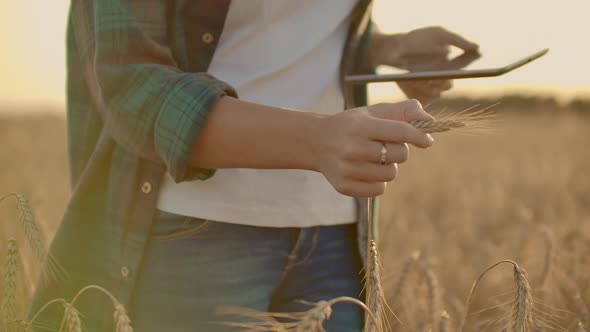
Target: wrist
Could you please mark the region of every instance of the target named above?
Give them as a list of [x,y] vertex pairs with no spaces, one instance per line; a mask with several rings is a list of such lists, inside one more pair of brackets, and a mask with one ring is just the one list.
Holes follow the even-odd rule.
[[372,37],[368,53],[369,62],[374,68],[380,65],[397,66],[399,64],[403,54],[403,44],[404,34],[389,34],[375,33]]
[[322,166],[322,159],[323,151],[322,146],[325,142],[325,123],[330,117],[329,115],[310,112],[305,112],[307,119],[303,128],[300,133],[302,135],[301,139],[303,143],[302,145],[304,151],[302,161],[304,164],[302,168],[318,172],[321,172]]

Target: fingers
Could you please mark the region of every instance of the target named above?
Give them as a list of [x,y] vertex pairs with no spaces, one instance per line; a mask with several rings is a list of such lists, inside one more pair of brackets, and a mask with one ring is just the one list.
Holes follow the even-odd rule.
[[342,194],[353,197],[371,197],[378,196],[382,195],[385,191],[386,187],[386,182],[372,182],[356,181],[352,180],[340,183],[334,186],[335,189]]
[[383,165],[370,162],[350,162],[343,164],[343,165],[340,173],[344,178],[367,182],[388,182],[394,180],[397,174],[398,168],[396,163],[384,164]]
[[409,124],[405,122],[390,120],[376,120],[372,126],[373,130],[371,134],[370,139],[384,142],[405,143],[411,144],[420,148],[427,148],[433,145],[433,140],[431,136],[426,134],[420,130],[415,128]]
[[442,28],[439,28],[439,39],[442,44],[446,44],[455,46],[467,52],[475,51],[479,49],[479,45],[466,39],[460,35]]
[[[364,145],[354,149],[351,149],[351,153],[347,155],[346,159],[352,161],[357,162],[379,164],[383,143],[375,141],[370,141]],[[385,165],[395,163],[403,163],[408,160],[409,154],[409,149],[407,144],[391,143],[385,143],[386,151]]]
[[374,105],[370,107],[370,112],[378,118],[370,124],[371,131],[369,139],[383,142],[404,143],[408,143],[421,148],[426,148],[431,146],[433,142],[432,137],[413,127],[406,122],[418,120],[431,120],[434,118],[424,111],[420,103],[416,100],[408,100],[400,103],[386,103]]
[[426,104],[437,98],[441,96],[442,92],[446,91],[452,88],[452,80],[426,80],[428,81],[401,82],[397,83],[408,98],[414,98],[425,104]]
[[414,99],[407,100],[397,103],[383,103],[370,106],[371,114],[383,119],[396,120],[406,122],[417,120],[432,120],[433,117],[424,111],[420,102]]

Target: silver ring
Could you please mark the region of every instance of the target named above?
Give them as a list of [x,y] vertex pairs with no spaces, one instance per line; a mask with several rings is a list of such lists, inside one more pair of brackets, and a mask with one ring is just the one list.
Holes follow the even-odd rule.
[[382,144],[381,153],[379,161],[379,164],[382,165],[386,163],[387,157],[387,151],[386,146],[383,142]]

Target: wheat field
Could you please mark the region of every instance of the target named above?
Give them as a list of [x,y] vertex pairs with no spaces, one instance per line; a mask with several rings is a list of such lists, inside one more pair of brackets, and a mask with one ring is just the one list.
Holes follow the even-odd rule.
[[[413,149],[408,163],[401,165],[397,179],[389,184],[385,195],[380,198],[379,237],[381,271],[385,296],[396,317],[388,313],[392,331],[457,331],[462,324],[464,331],[582,331],[590,329],[590,209],[590,109],[584,112],[555,109],[552,104],[540,104],[526,112],[509,105],[494,107],[502,119],[494,124],[496,132],[481,135],[445,133],[435,134],[435,146],[425,151]],[[4,112],[0,109],[0,197],[11,192],[21,193],[28,198],[48,242],[66,205],[69,191],[64,117],[58,113]],[[21,239],[15,226],[18,216],[12,200],[0,203],[0,238],[3,242],[11,236]],[[503,263],[485,275],[472,295],[469,314],[465,316],[467,299],[474,280],[489,266],[501,260],[516,261],[520,269]],[[518,320],[535,322],[524,330],[511,324]],[[527,303],[530,295],[533,306],[519,313],[519,303]],[[0,257],[4,261],[8,243],[0,243]]]

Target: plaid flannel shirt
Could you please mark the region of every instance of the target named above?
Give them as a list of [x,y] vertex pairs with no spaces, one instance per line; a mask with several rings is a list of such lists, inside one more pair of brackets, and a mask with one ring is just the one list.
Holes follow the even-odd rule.
[[[223,95],[237,96],[235,91],[225,83],[206,73],[223,28],[230,0],[72,0],[67,31],[67,98],[68,150],[72,190],[72,195],[50,249],[51,253],[68,273],[67,278],[40,284],[31,309],[32,313],[51,298],[70,298],[83,286],[94,284],[106,287],[127,309],[132,308],[131,300],[150,230],[161,182],[166,171],[177,181],[205,180],[214,175],[215,170],[193,168],[189,163],[192,148],[212,106]],[[364,70],[363,51],[369,36],[371,0],[360,0],[353,13],[341,67],[341,74]],[[75,305],[88,318],[85,323],[88,330],[111,331],[112,310],[103,296],[88,294]],[[348,108],[365,101],[364,89],[343,86]],[[64,312],[59,309],[42,316],[43,326]],[[359,199],[359,220],[366,220],[366,201]],[[366,222],[359,222],[361,234],[365,234]]]

